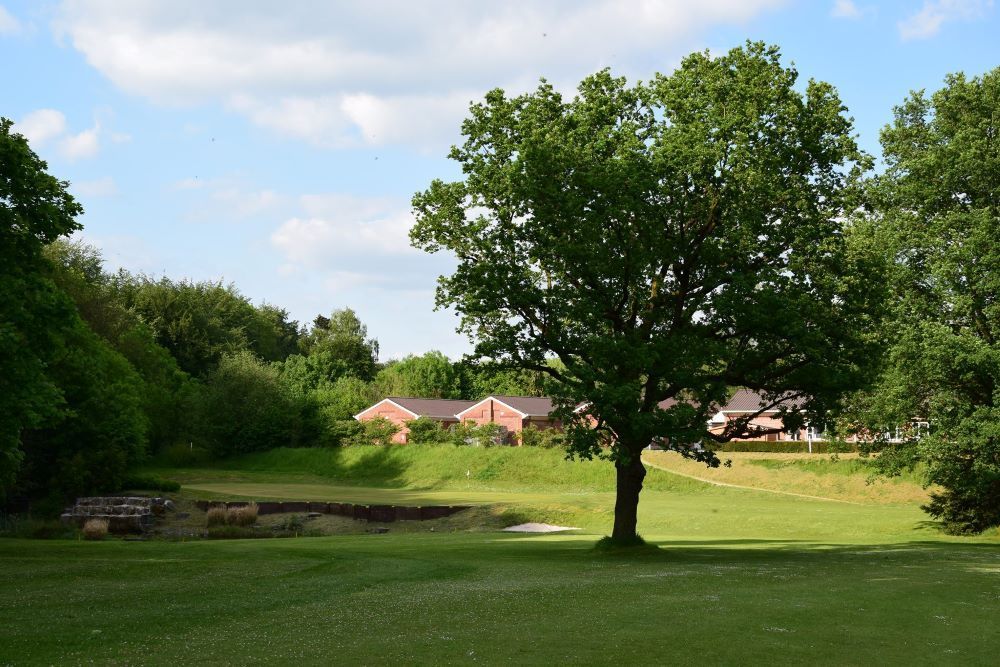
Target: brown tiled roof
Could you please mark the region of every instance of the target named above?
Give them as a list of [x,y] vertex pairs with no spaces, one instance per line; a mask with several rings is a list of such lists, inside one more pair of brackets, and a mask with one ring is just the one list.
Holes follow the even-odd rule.
[[[765,399],[758,393],[750,390],[740,389],[734,394],[722,409],[723,412],[757,412],[765,403]],[[790,408],[798,406],[802,404],[803,398],[795,398],[783,400],[782,405]],[[781,405],[770,408],[765,412],[777,412]]]
[[529,417],[548,417],[553,410],[554,406],[552,399],[547,397],[510,396],[498,395],[492,395],[493,398],[506,404]]
[[476,401],[445,399],[435,399],[404,397],[388,397],[387,399],[420,416],[443,419],[448,418],[455,418],[456,414],[474,405]]

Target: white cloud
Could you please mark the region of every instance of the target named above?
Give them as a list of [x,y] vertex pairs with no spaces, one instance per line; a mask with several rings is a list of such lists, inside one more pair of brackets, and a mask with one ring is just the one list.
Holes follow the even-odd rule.
[[855,19],[862,17],[862,12],[852,0],[835,0],[832,10],[830,15],[836,18]]
[[356,3],[286,3],[279,14],[263,1],[205,3],[195,0],[118,2],[114,0],[69,0],[60,9],[57,28],[89,62],[122,89],[165,104],[220,104],[275,132],[325,146],[402,143],[423,145],[454,140],[468,103],[496,85],[520,91],[544,76],[555,82],[573,82],[605,65],[645,77],[691,49],[701,47],[698,34],[714,25],[742,23],[783,4],[787,0],[703,0],[695,4],[679,0],[535,0],[512,5],[441,0],[423,3],[395,0]]
[[0,6],[0,35],[12,35],[21,32],[23,28],[22,24],[1,5]]
[[66,117],[60,112],[53,109],[39,109],[28,114],[15,125],[14,130],[22,134],[35,149],[39,148],[52,139],[61,135],[66,131]]
[[107,197],[116,195],[118,192],[117,185],[112,177],[108,176],[102,178],[93,180],[75,182],[71,184],[71,190],[78,195],[88,197]]
[[898,27],[901,39],[905,41],[928,38],[937,34],[944,23],[955,21],[967,21],[980,17],[994,5],[993,0],[925,0],[921,10],[899,22]]
[[24,135],[35,150],[41,149],[50,144],[54,143],[63,157],[72,160],[95,156],[99,150],[99,140],[100,126],[97,122],[93,127],[75,134],[69,133],[66,118],[62,112],[52,109],[39,109],[28,114],[15,126],[15,130]]
[[60,150],[64,157],[71,160],[92,157],[98,153],[99,149],[99,141],[98,137],[100,129],[98,124],[77,134],[71,134],[63,138],[60,142]]
[[344,204],[339,213],[332,212],[324,217],[294,217],[285,221],[271,236],[271,243],[283,253],[287,261],[310,267],[324,267],[334,258],[390,257],[417,253],[410,246],[408,233],[413,223],[412,214],[405,208],[390,210],[372,201],[343,197]]

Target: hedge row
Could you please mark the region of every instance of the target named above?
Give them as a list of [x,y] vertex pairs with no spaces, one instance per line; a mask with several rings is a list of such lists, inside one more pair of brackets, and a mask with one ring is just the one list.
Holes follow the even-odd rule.
[[[806,453],[810,451],[808,442],[804,441],[739,441],[720,444],[708,444],[705,448],[719,452],[753,452],[776,453]],[[856,452],[860,451],[857,444],[837,441],[813,441],[812,446],[812,453],[835,453]]]

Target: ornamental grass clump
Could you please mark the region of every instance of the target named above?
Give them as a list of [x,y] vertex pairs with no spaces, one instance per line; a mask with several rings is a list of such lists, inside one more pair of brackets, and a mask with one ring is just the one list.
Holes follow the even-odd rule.
[[83,526],[82,531],[84,539],[91,540],[102,540],[107,536],[109,523],[107,519],[97,518],[91,518],[86,521]]
[[227,522],[229,525],[242,526],[251,526],[256,523],[258,516],[258,505],[254,502],[250,502],[246,506],[230,508],[227,514]]
[[206,514],[206,525],[209,527],[226,524],[228,512],[226,508],[221,506],[214,506],[209,508]]

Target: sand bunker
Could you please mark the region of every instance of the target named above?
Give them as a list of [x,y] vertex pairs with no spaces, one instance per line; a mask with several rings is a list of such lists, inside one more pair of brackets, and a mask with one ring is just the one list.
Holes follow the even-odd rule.
[[579,528],[559,526],[550,524],[530,522],[508,527],[503,529],[504,532],[533,533],[549,533],[573,530],[579,530]]

